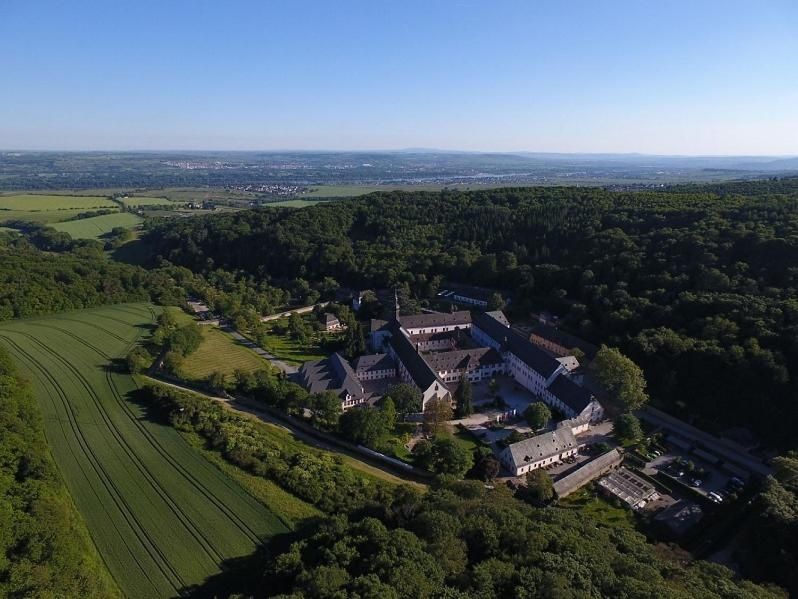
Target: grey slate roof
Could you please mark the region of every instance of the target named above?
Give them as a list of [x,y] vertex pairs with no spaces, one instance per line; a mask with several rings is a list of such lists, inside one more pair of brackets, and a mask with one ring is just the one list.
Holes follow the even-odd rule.
[[536,346],[526,338],[503,323],[500,319],[507,320],[502,312],[493,312],[478,314],[474,320],[474,324],[501,345],[502,351],[510,351],[531,368],[545,378],[551,376],[561,365],[558,361]]
[[310,393],[320,393],[326,391],[331,391],[342,397],[347,393],[355,397],[363,396],[363,389],[349,363],[337,352],[325,359],[305,363],[300,370],[300,377]]
[[516,467],[535,462],[552,457],[557,456],[563,452],[578,447],[577,441],[569,427],[563,427],[555,430],[540,434],[511,445],[507,448]]
[[382,353],[380,354],[374,354],[359,356],[354,362],[354,369],[356,373],[381,370],[396,369],[396,364],[392,357],[387,354]]
[[400,324],[406,329],[417,328],[427,328],[439,326],[461,326],[470,325],[472,320],[470,311],[458,311],[451,313],[429,313],[404,316],[399,317]]
[[476,348],[471,349],[448,351],[425,354],[424,357],[429,365],[437,372],[476,368],[485,365],[499,364],[503,362],[502,358],[498,352],[492,348]]
[[549,391],[577,414],[581,413],[590,403],[593,399],[593,396],[589,390],[578,385],[567,377],[563,375],[559,375],[555,379],[548,387]]
[[400,325],[396,322],[390,323],[391,338],[389,343],[399,359],[408,371],[413,381],[420,389],[425,390],[429,388],[433,383],[438,382],[445,387],[435,371],[434,372],[424,359],[417,351],[414,345],[401,329]]

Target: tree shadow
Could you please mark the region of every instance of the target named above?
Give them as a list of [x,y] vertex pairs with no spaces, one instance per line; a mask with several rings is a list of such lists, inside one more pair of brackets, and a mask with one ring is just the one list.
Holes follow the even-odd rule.
[[279,584],[264,575],[270,561],[277,555],[287,550],[292,543],[300,538],[301,534],[296,532],[289,532],[276,535],[268,540],[252,554],[226,560],[220,564],[221,572],[208,578],[200,584],[188,586],[180,590],[180,596],[201,599],[206,599],[234,596],[251,597],[267,597],[286,591]]

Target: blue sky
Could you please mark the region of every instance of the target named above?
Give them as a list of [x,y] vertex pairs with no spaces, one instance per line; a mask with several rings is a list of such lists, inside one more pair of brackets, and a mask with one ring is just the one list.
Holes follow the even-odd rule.
[[390,149],[421,147],[487,151],[634,152],[669,154],[798,154],[798,1],[770,1],[554,1],[299,1],[72,1],[0,0],[0,149]]

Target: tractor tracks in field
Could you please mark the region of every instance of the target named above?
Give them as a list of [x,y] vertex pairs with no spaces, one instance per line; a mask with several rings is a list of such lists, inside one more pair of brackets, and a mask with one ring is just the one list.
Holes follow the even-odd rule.
[[59,362],[69,371],[91,399],[111,436],[149,486],[167,507],[177,520],[211,561],[218,564],[222,562],[224,558],[210,541],[181,509],[175,500],[142,461],[123,434],[115,424],[102,405],[102,401],[89,382],[77,368],[57,353],[27,333],[17,333],[27,338],[42,350]]
[[[54,399],[53,392],[61,404],[67,416],[72,436],[76,439],[83,457],[75,456],[76,462],[90,484],[92,491],[99,504],[103,506],[109,520],[112,524],[119,540],[124,544],[139,570],[155,591],[161,589],[161,582],[156,582],[150,575],[150,568],[140,561],[137,553],[127,540],[128,536],[119,528],[117,519],[105,507],[105,498],[101,496],[91,482],[92,478],[98,480],[144,551],[172,589],[177,592],[185,585],[177,571],[169,564],[165,557],[135,517],[118,486],[100,461],[95,455],[78,421],[73,408],[62,387],[50,371],[39,360],[6,335],[0,336],[9,345],[28,363],[32,370],[38,370],[51,389],[47,394]],[[95,477],[89,476],[84,467],[85,462],[89,464],[94,472]],[[63,421],[61,427],[63,431]]]
[[[155,436],[141,422],[139,417],[133,411],[120,392],[114,379],[112,368],[107,363],[104,368],[106,380],[116,402],[124,413],[135,426],[140,434],[145,438],[160,457],[177,471],[186,481],[193,488],[209,502],[213,505],[251,542],[257,546],[264,541],[259,534],[252,528],[233,510],[221,499],[203,484],[164,448]],[[111,357],[94,345],[71,332],[57,327],[49,327],[69,336],[110,362]]]

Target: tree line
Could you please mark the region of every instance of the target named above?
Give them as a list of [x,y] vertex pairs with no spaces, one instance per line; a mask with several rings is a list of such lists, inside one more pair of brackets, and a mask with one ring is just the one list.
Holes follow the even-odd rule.
[[320,287],[330,279],[356,289],[393,287],[423,305],[432,302],[446,279],[505,290],[513,298],[507,309],[520,319],[544,309],[564,316],[562,326],[592,342],[618,348],[643,368],[653,403],[710,430],[742,425],[756,433],[764,442],[788,449],[796,446],[790,423],[798,417],[798,187],[792,180],[704,187],[696,186],[671,191],[619,192],[586,188],[533,188],[462,192],[391,192],[295,210],[269,208],[176,221],[154,221],[147,237],[154,254],[161,259],[207,275],[218,269],[256,278],[277,287]]

